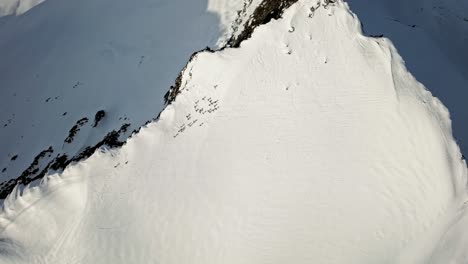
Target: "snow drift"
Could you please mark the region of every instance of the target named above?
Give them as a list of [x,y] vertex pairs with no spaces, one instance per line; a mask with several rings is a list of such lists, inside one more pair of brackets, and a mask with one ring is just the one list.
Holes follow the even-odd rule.
[[408,73],[401,58],[388,39],[362,36],[359,22],[342,0],[334,4],[315,0],[301,0],[286,11],[283,18],[257,28],[251,39],[243,42],[240,48],[200,53],[190,61],[182,76],[177,99],[161,113],[159,120],[143,128],[120,149],[98,152],[88,159],[69,167],[63,173],[46,176],[39,187],[17,189],[6,199],[0,219],[0,263],[204,263],[441,263],[466,261],[463,254],[447,250],[447,245],[463,246],[463,233],[451,231],[447,228],[463,214],[467,170],[459,150],[453,138],[447,109]]

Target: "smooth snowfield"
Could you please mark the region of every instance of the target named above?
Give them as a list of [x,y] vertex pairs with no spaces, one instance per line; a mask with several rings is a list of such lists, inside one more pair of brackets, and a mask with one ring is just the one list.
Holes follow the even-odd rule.
[[451,263],[464,263],[443,244],[436,244],[459,214],[465,200],[466,166],[451,134],[448,110],[408,73],[389,40],[363,37],[358,20],[341,0],[334,6],[320,7],[312,14],[309,8],[317,6],[316,0],[301,0],[286,12],[283,19],[262,26],[238,49],[226,49],[220,52],[199,54],[188,66],[184,75],[182,91],[174,103],[164,110],[159,121],[148,125],[117,151],[97,153],[87,160],[70,167],[62,173],[45,178],[41,186],[14,192],[6,201],[0,219],[0,263],[12,264],[113,263],[212,264],[307,263]]

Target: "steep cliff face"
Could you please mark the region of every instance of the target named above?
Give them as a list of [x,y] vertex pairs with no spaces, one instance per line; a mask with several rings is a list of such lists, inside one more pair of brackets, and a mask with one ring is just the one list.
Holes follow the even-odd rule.
[[[389,39],[362,36],[359,21],[343,1],[301,0],[274,11],[282,17],[258,26],[237,48],[210,49],[194,54],[180,75],[168,98],[170,103],[155,121],[145,126],[119,149],[98,151],[85,160],[69,166],[62,172],[46,176],[38,187],[16,189],[6,200],[0,218],[0,263],[45,263],[214,263],[422,263],[445,263],[449,260],[461,262],[462,258],[443,248],[455,240],[461,248],[464,232],[457,237],[447,236],[447,230],[463,209],[467,174],[466,165],[453,138],[447,109],[408,72]],[[448,244],[437,244],[441,236]]]

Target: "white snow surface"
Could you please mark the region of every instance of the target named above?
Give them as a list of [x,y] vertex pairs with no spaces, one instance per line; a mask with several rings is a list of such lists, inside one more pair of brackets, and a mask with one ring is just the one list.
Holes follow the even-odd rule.
[[284,18],[258,28],[250,40],[244,42],[239,49],[227,49],[214,53],[200,53],[188,66],[183,77],[182,93],[163,111],[159,120],[148,125],[118,150],[98,152],[90,158],[67,168],[63,173],[46,176],[38,187],[15,190],[6,200],[0,218],[0,264],[114,263],[158,263],[169,264],[192,263],[254,264],[265,263],[468,263],[464,249],[468,240],[463,227],[466,222],[466,165],[453,138],[448,110],[408,72],[390,40],[383,38],[369,38],[362,35],[359,21],[341,0],[334,6],[321,7],[311,16],[310,7],[317,5],[317,0],[301,0],[285,12]]

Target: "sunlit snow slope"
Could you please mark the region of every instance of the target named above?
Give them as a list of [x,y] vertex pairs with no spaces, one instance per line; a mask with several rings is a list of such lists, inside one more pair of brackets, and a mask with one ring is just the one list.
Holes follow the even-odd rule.
[[[79,156],[86,148],[94,146],[112,131],[120,131],[118,138],[122,141],[146,122],[156,117],[164,107],[164,96],[189,58],[191,54],[208,46],[217,47],[217,43],[223,43],[232,32],[232,24],[243,5],[242,1],[206,0],[79,0],[49,0],[20,16],[0,17],[0,199],[4,197],[17,182],[27,183],[45,173],[47,169],[62,166],[52,166],[55,160],[70,160]],[[105,114],[97,123],[95,119],[100,111]]]
[[40,186],[13,193],[5,202],[5,208],[0,217],[0,264],[117,263],[207,264],[272,263],[450,263],[456,256],[442,244],[436,244],[465,202],[466,166],[452,137],[447,109],[409,74],[389,40],[364,37],[360,30],[360,23],[343,2],[328,6],[318,5],[316,0],[301,0],[284,14],[284,18],[257,28],[250,40],[244,42],[239,49],[227,49],[214,53],[200,53],[189,64],[183,76],[181,92],[174,102],[163,111],[159,120],[148,125],[119,150],[98,152],[87,160],[69,167],[63,173],[46,177]]

